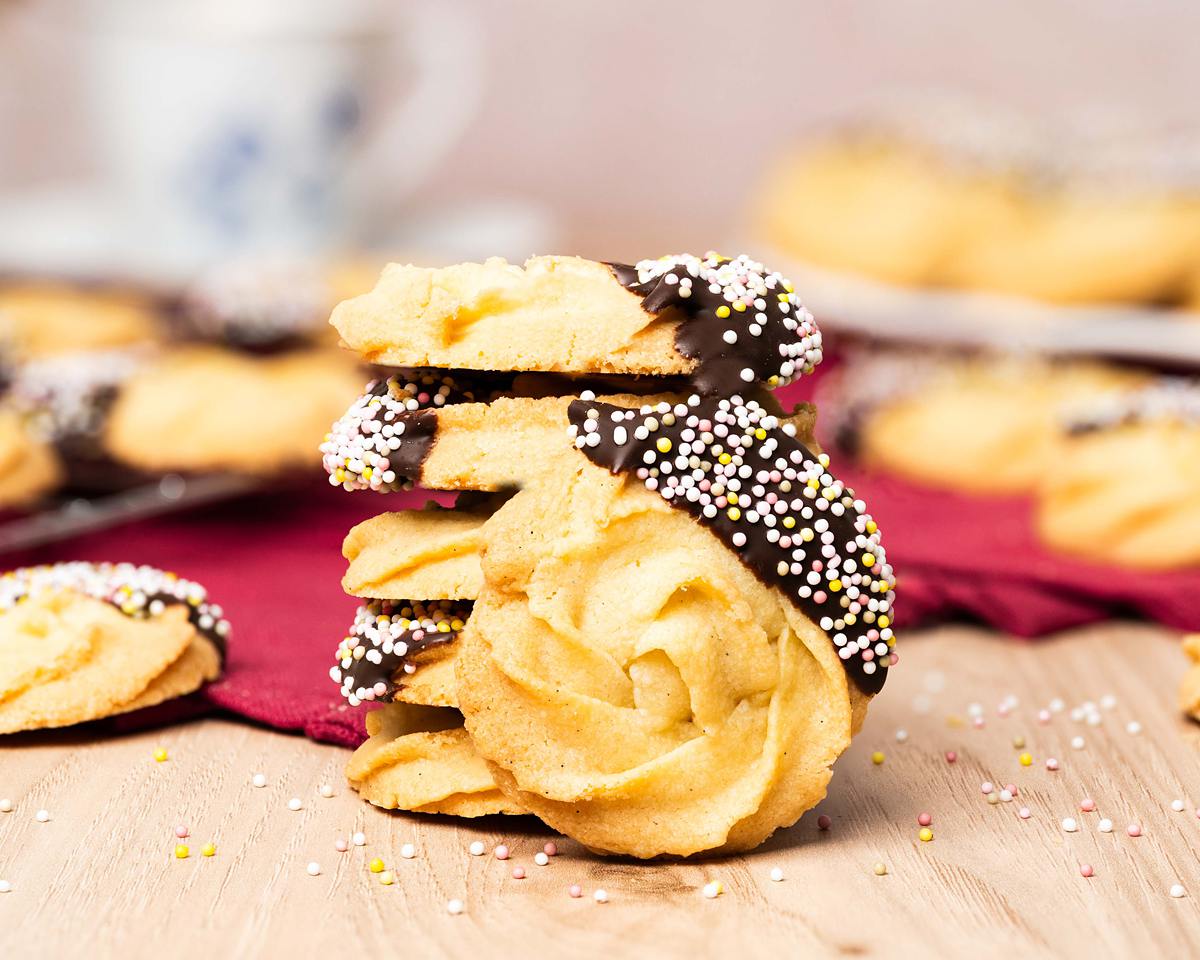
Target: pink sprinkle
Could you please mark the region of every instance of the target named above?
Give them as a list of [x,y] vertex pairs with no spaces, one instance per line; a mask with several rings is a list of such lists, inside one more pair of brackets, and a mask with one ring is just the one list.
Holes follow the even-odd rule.
[[180,825],[175,827],[175,836],[178,838],[187,838],[189,835],[188,827],[184,825]]
[[1018,795],[1018,790],[1015,784],[1006,784],[1005,789],[1014,797]]
[[1037,718],[1039,723],[1044,724],[1050,723],[1051,719],[1051,714],[1046,708],[1038,711]]
[[1092,812],[1097,808],[1094,800],[1090,798],[1084,798],[1080,803],[1080,809],[1084,812]]
[[509,848],[504,844],[498,844],[494,850],[494,855],[497,860],[505,860],[509,858]]
[[525,878],[526,874],[524,868],[519,866],[513,866],[511,873],[513,879],[520,880]]
[[983,717],[974,717],[972,720],[973,727],[977,729],[981,729],[985,727],[985,721]]
[[825,603],[827,596],[824,591],[817,591],[812,595],[813,602],[819,605]]
[[919,814],[917,819],[920,826],[929,826],[932,822],[932,817],[929,813],[923,812]]
[[831,827],[832,822],[829,816],[823,814],[818,816],[817,823],[819,830],[826,831]]
[[1140,837],[1142,834],[1142,829],[1140,825],[1136,823],[1131,823],[1127,828],[1127,832],[1130,837]]
[[1048,758],[1045,762],[1046,769],[1050,771],[1057,771],[1059,768],[1059,761],[1054,758]]
[[557,855],[558,851],[555,843],[552,841],[546,843],[543,848],[543,852],[548,856],[552,857]]
[[1090,878],[1094,876],[1094,868],[1089,864],[1081,864],[1079,868],[1080,874],[1083,878]]
[[1031,810],[1027,807],[1021,807],[1018,811],[1018,815],[1021,819],[1026,820],[1030,819],[1031,815]]
[[348,849],[348,843],[346,839],[342,838],[337,838],[335,841],[335,849],[339,852],[346,852]]
[[574,884],[569,887],[568,893],[571,898],[578,898],[582,897],[582,887],[578,884]]
[[989,794],[995,790],[994,784],[990,781],[984,781],[981,785],[981,793],[985,795]]
[[1000,704],[997,709],[997,714],[1002,718],[1006,718],[1010,712],[1010,708],[1005,704]]
[[[947,763],[954,764],[957,760],[957,753],[951,750],[945,752],[945,759]],[[1197,814],[1200,815],[1200,812]]]

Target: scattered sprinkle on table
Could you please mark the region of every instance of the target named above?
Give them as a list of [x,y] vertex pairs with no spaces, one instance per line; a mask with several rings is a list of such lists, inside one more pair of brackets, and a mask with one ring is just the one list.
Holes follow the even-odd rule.
[[287,803],[288,809],[294,812],[301,810],[303,805],[301,799],[297,797],[292,797]]
[[1182,812],[1185,808],[1185,802],[1179,799],[1171,801],[1171,808],[1176,812]]
[[373,873],[379,873],[383,871],[385,867],[385,865],[381,858],[374,858],[369,862],[368,867],[369,871]]
[[406,843],[401,846],[400,855],[403,859],[412,859],[416,857],[416,852],[414,844],[410,843]]
[[549,860],[548,856],[543,852],[539,852],[535,854],[534,859],[535,864],[539,866],[545,866],[548,864]]
[[1141,733],[1142,729],[1142,725],[1137,721],[1130,721],[1126,726],[1127,733],[1135,736]]
[[185,825],[177,825],[174,831],[176,837],[181,839],[189,837],[189,828]]
[[989,804],[994,805],[998,804],[1000,801],[1000,793],[994,790],[986,795],[986,799]]
[[950,764],[954,764],[957,760],[957,753],[952,750],[945,752],[945,758],[946,762]]
[[498,860],[508,860],[510,853],[508,846],[504,844],[498,844],[494,849],[494,857]]
[[13,804],[11,800],[7,798],[0,798],[0,812],[7,813],[12,812],[13,808]]
[[174,855],[176,859],[187,859],[190,854],[189,846],[182,844],[177,844],[174,849]]
[[708,899],[715,899],[723,893],[723,885],[718,881],[712,881],[705,884],[702,890],[703,896]]
[[51,819],[48,811],[44,809],[40,809],[36,811],[35,816],[36,821],[44,823],[49,821]]
[[775,867],[771,869],[769,876],[773,882],[782,882],[784,878],[784,871],[779,867]]
[[922,812],[917,816],[917,821],[920,826],[930,826],[932,822],[932,815],[926,812]]
[[609,898],[607,891],[601,888],[593,892],[593,898],[596,903],[607,903]]
[[1033,762],[1033,756],[1026,752],[1019,755],[1019,763],[1023,766],[1027,767],[1031,766]]
[[1185,896],[1186,892],[1184,887],[1180,884],[1175,884],[1170,887],[1169,894],[1172,898],[1181,898]]
[[12,892],[12,886],[10,882],[6,880],[0,880],[0,894],[4,894]]
[[923,842],[928,842],[933,840],[934,836],[933,832],[929,827],[924,827],[918,832],[919,839]]
[[577,884],[573,884],[568,889],[568,895],[572,898],[578,898],[582,897],[582,887]]
[[832,823],[831,818],[827,815],[822,814],[817,817],[817,825],[820,831],[826,831],[830,829]]
[[1011,802],[1014,796],[1011,790],[1004,788],[999,793],[999,800],[1006,803]]
[[154,752],[153,757],[156,762],[163,762],[168,760],[168,751],[164,748],[159,747]]
[[486,850],[485,844],[481,841],[476,840],[470,843],[467,851],[473,856],[483,856]]
[[1071,747],[1076,750],[1081,750],[1085,748],[1085,741],[1083,737],[1078,735],[1073,737],[1070,743]]
[[255,773],[252,778],[252,785],[257,788],[262,788],[266,786],[267,779],[264,773]]
[[352,837],[352,842],[357,846],[364,846],[366,843],[366,838],[364,833],[360,832],[355,832]]
[[216,846],[210,842],[204,845],[201,852],[203,857],[210,857],[214,856],[216,852]]
[[1111,833],[1113,829],[1113,823],[1111,819],[1103,818],[1098,822],[1097,829],[1103,833]]
[[394,883],[394,875],[392,871],[386,870],[379,874],[379,882],[383,885],[390,885]]
[[1013,738],[1012,743],[1014,748],[1019,750],[1024,748],[1026,744],[1025,737],[1018,735]]
[[990,781],[983,781],[980,788],[982,794],[985,796],[995,790],[994,784]]
[[345,838],[337,838],[335,841],[335,848],[338,852],[345,853],[348,849],[349,845]]
[[1045,766],[1047,770],[1052,772],[1058,770],[1060,766],[1059,761],[1052,757],[1045,760]]
[[327,784],[321,784],[318,791],[320,796],[324,798],[332,798],[334,795],[334,790],[332,786],[326,783]]
[[1075,818],[1063,818],[1061,825],[1063,831],[1070,833],[1076,832],[1078,829],[1078,825]]
[[871,760],[874,765],[880,765],[884,763],[885,757],[884,753],[881,751],[874,751],[871,756]]
[[1031,810],[1027,807],[1023,806],[1019,808],[1018,813],[1019,818],[1023,820],[1027,820],[1031,818]]
[[306,871],[309,876],[316,877],[321,873],[321,868],[319,863],[315,861],[307,863]]
[[1127,828],[1127,835],[1133,838],[1141,837],[1142,833],[1142,829],[1140,825],[1136,823],[1130,823]]
[[896,730],[895,737],[896,742],[903,743],[908,740],[908,733],[905,729],[901,728]]
[[513,866],[511,873],[512,878],[516,880],[521,880],[525,878],[526,874],[524,868],[519,866]]
[[1085,878],[1090,878],[1094,876],[1094,868],[1089,864],[1083,863],[1085,864],[1080,864],[1079,869],[1080,875]]
[[458,899],[451,899],[447,904],[447,910],[450,915],[460,915],[465,911],[465,906],[462,900]]
[[548,857],[552,857],[556,856],[558,852],[557,847],[555,842],[551,841],[544,844],[543,851]]
[[1051,713],[1045,709],[1040,709],[1037,715],[1038,722],[1044,725],[1049,723],[1051,720]]
[[876,876],[884,876],[888,873],[888,869],[885,863],[881,861],[874,864],[873,871]]
[[1080,810],[1084,812],[1093,812],[1096,808],[1096,804],[1094,800],[1090,798],[1085,798],[1080,801]]

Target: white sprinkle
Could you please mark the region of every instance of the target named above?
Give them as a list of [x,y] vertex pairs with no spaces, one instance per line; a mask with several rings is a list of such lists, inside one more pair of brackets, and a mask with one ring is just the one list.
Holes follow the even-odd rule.
[[292,797],[287,804],[288,809],[294,812],[302,809],[302,801],[297,797]]
[[0,894],[10,893],[12,890],[12,886],[10,882],[6,880],[0,880]]
[[1134,720],[1129,722],[1126,726],[1127,733],[1135,736],[1141,733],[1142,729],[1142,725],[1138,721]]
[[1011,802],[1013,799],[1013,794],[1007,789],[1002,789],[999,793],[999,799],[1003,802]]
[[1185,807],[1184,800],[1176,799],[1171,802],[1171,808],[1176,812],[1180,812],[1184,811]]
[[541,866],[545,866],[549,863],[549,858],[547,854],[543,852],[539,852],[535,854],[534,859],[535,864]]
[[50,819],[50,815],[48,811],[44,809],[39,809],[35,814],[35,819],[39,822],[48,822]]
[[319,788],[319,793],[322,798],[330,798],[334,796],[334,790],[332,786],[328,784],[322,784]]
[[1169,890],[1169,895],[1173,898],[1183,898],[1186,894],[1185,888],[1180,884],[1173,884]]
[[1049,703],[1049,708],[1052,713],[1060,713],[1065,707],[1064,701],[1060,698],[1055,698]]
[[1099,821],[1097,828],[1101,833],[1111,833],[1113,829],[1113,822],[1109,818],[1104,818]]
[[720,895],[721,891],[721,887],[719,883],[715,882],[710,882],[705,884],[702,890],[702,893],[705,898],[714,899]]
[[471,856],[482,856],[485,852],[485,844],[481,841],[472,841],[468,849]]
[[2,798],[0,801],[0,812],[7,813],[13,811],[13,804],[11,800],[7,798]]
[[313,861],[308,863],[306,869],[309,876],[318,876],[321,872],[321,868],[318,862]]
[[908,733],[905,729],[901,728],[896,730],[895,737],[896,742],[903,743],[908,740]]
[[606,890],[601,888],[596,890],[593,895],[593,898],[596,903],[607,903],[609,898]]
[[1066,818],[1062,820],[1061,826],[1064,831],[1070,833],[1076,832],[1078,828],[1078,824],[1074,818]]
[[413,859],[416,855],[415,846],[411,843],[406,843],[401,846],[400,852],[400,856],[405,859]]
[[262,788],[266,786],[267,779],[264,773],[255,773],[252,778],[252,785],[257,788]]
[[461,899],[451,899],[447,904],[447,911],[452,915],[459,915],[463,913],[466,907]]
[[353,844],[360,847],[366,845],[366,838],[364,832],[355,832],[352,837]]
[[1074,736],[1070,743],[1071,747],[1076,750],[1081,750],[1085,748],[1085,742],[1083,736]]
[[775,867],[771,869],[769,876],[773,882],[781,882],[784,878],[784,873],[782,869],[778,867]]
[[1112,694],[1105,694],[1100,701],[1100,706],[1106,710],[1112,710],[1117,704],[1117,698]]
[[755,378],[754,371],[750,368],[743,368],[740,373],[741,379],[746,382],[752,382]]

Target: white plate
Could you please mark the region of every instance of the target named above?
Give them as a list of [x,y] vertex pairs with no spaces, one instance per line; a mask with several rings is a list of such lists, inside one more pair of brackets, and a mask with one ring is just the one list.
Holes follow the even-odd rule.
[[1079,306],[1049,305],[1015,297],[970,292],[915,290],[825,270],[767,249],[762,258],[790,280],[823,329],[889,340],[945,346],[979,347],[1067,355],[1088,355],[1157,363],[1200,369],[1200,314],[1135,307]]

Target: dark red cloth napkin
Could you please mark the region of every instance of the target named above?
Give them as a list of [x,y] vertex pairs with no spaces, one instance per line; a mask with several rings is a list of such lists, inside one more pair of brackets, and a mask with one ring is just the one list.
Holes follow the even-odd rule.
[[[167,568],[205,584],[212,599],[224,606],[233,627],[225,676],[196,697],[155,709],[152,722],[195,714],[197,704],[217,707],[277,728],[301,731],[314,738],[352,746],[364,739],[362,710],[346,707],[328,676],[332,653],[353,616],[355,601],[343,595],[339,585],[344,566],[339,547],[350,526],[383,510],[420,505],[429,495],[348,493],[315,481],[312,486],[252,497],[183,514],[152,519],[6,558],[7,566],[72,559],[130,561]],[[880,523],[889,557],[898,572],[897,626],[901,629],[947,617],[968,617],[1021,637],[1032,637],[1116,615],[1138,615],[1180,628],[1200,629],[1200,570],[1168,574],[1131,573],[1085,565],[1051,554],[1034,542],[1027,505],[1020,500],[971,498],[931,492],[888,478],[856,474],[834,462],[834,470],[854,485]]]

